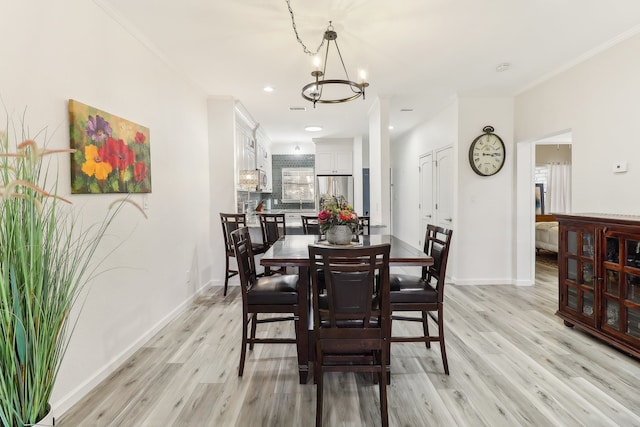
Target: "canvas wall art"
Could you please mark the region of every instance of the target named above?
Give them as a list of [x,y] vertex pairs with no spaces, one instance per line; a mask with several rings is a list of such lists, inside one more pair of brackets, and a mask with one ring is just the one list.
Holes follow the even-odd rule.
[[74,100],[69,100],[70,130],[70,146],[77,151],[71,155],[71,181],[72,193],[77,194],[126,193],[151,193],[151,170],[149,129],[145,127]]

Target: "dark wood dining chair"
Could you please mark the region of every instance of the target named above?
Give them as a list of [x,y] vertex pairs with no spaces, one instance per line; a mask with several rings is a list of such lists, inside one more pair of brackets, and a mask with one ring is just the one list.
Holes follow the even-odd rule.
[[[389,262],[390,244],[343,249],[309,245],[309,256],[313,306],[315,347],[314,377],[317,387],[316,427],[322,426],[323,410],[323,377],[325,372],[377,372],[380,397],[380,410],[382,425],[388,426],[387,392],[389,349],[389,338],[391,330],[389,291]],[[324,292],[322,291],[319,276],[322,271],[324,278]],[[380,287],[376,293],[376,275],[379,279]]]
[[[220,213],[225,247],[225,271],[224,296],[227,296],[228,282],[229,278],[233,277],[238,274],[238,270],[234,270],[230,268],[230,258],[235,257],[233,243],[230,236],[232,232],[238,229],[238,228],[246,226],[246,215],[243,213]],[[265,252],[267,248],[261,243],[254,243],[252,248],[254,255],[261,254]]]
[[[451,239],[453,230],[428,224],[425,237],[424,252],[434,258],[434,265],[427,267],[423,267],[421,276],[417,276],[401,274],[390,274],[390,280],[392,320],[420,322],[423,328],[423,334],[419,336],[391,336],[391,342],[425,342],[428,349],[432,342],[439,342],[444,370],[447,375],[449,374],[445,345],[443,312],[444,306],[444,293],[446,269]],[[436,323],[438,330],[438,335],[430,335],[428,322],[429,318]],[[399,312],[421,312],[421,317],[395,315]]]
[[311,215],[309,216],[305,215],[301,215],[302,224],[303,230],[304,235],[321,235],[320,224],[319,224],[317,215]]
[[[242,331],[242,345],[240,355],[238,375],[242,377],[244,369],[247,345],[251,351],[255,344],[286,344],[297,343],[298,334],[308,332],[299,330],[298,281],[298,275],[278,275],[257,277],[250,235],[247,227],[242,227],[231,233],[236,258],[238,265],[242,295],[242,308],[243,312]],[[296,338],[276,338],[272,337],[256,338],[256,330],[257,324],[294,320],[295,324]],[[259,319],[258,314],[271,314],[273,313],[281,314],[281,316]],[[251,324],[250,336],[248,334],[249,324]],[[291,316],[283,316],[287,313]]]
[[[266,250],[272,246],[281,236],[286,235],[286,218],[284,213],[279,214],[265,213],[258,213],[258,215],[261,227],[262,237]],[[283,267],[272,271],[270,268],[265,268],[265,275],[269,275],[274,271],[280,273],[285,274],[287,268]]]

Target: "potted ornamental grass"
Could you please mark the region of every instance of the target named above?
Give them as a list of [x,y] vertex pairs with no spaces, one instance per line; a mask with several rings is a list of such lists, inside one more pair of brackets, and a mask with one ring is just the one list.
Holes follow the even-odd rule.
[[128,198],[112,203],[102,220],[86,228],[70,206],[70,201],[58,195],[57,168],[49,168],[52,158],[74,152],[68,149],[50,150],[35,140],[46,140],[46,132],[41,132],[34,138],[29,138],[24,130],[13,130],[14,138],[8,138],[8,132],[0,132],[0,293],[0,423],[6,427],[20,427],[39,424],[48,413],[51,394],[73,329],[77,320],[77,312],[71,310],[78,301],[84,286],[96,273],[96,266],[91,262],[105,233]]

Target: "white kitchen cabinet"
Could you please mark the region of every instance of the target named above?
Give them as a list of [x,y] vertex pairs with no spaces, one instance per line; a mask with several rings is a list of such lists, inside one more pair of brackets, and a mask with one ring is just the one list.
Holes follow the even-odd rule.
[[255,142],[253,139],[251,130],[239,122],[236,126],[236,151],[238,170],[256,169]]
[[270,144],[267,138],[259,132],[257,136],[256,151],[256,168],[264,172],[266,178],[266,182],[262,188],[263,192],[272,192],[272,165],[270,149]]
[[315,167],[316,171],[316,175],[353,175],[353,151],[352,144],[346,143],[328,143],[325,142],[316,144]]
[[260,185],[260,192],[272,192],[272,171],[270,147],[270,141],[267,136],[258,125],[254,124],[248,117],[250,117],[248,113],[241,105],[236,104],[235,131],[236,157],[237,172],[236,184],[239,188],[239,171],[244,170],[251,170],[258,169],[265,173],[261,174],[265,178]]

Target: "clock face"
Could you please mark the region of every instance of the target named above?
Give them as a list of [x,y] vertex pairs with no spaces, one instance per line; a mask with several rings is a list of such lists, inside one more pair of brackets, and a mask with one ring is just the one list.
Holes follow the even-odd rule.
[[484,176],[490,176],[496,174],[503,167],[505,160],[505,147],[503,142],[499,136],[491,133],[487,133],[477,137],[472,143],[469,152],[469,161],[472,169],[478,174]]

